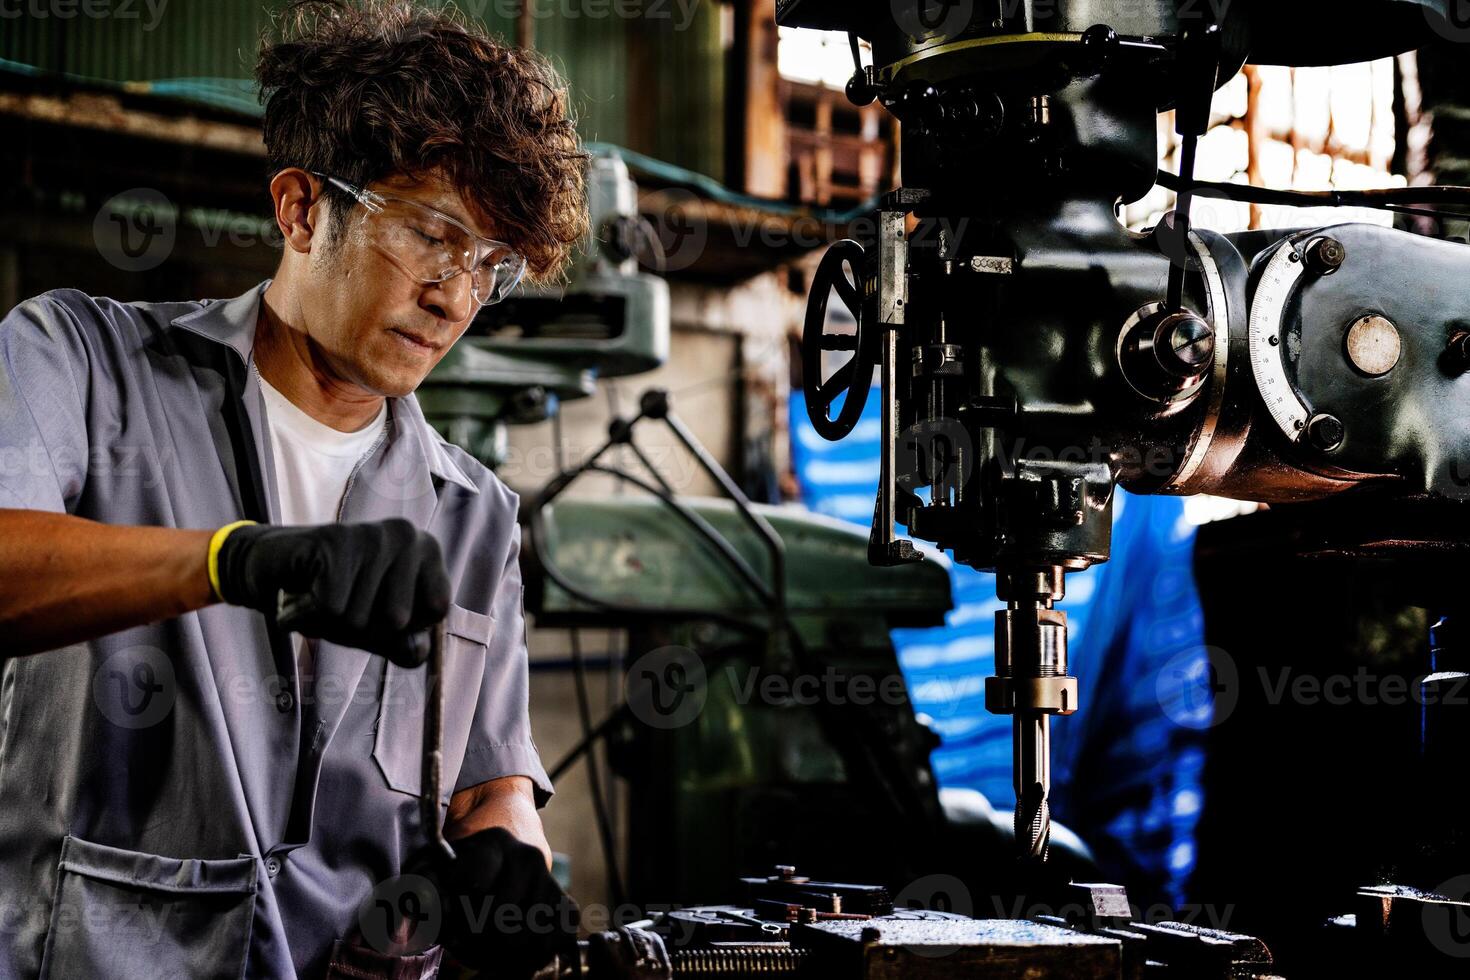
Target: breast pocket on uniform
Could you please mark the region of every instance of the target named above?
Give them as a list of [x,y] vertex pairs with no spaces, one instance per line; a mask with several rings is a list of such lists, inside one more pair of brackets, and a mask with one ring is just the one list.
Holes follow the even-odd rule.
[[[494,621],[491,616],[452,604],[446,619],[444,698],[443,784],[441,802],[448,801],[468,743],[470,727],[479,698]],[[423,666],[410,670],[385,661],[385,671],[372,755],[390,789],[417,797],[421,795],[423,730],[427,670]]]
[[69,836],[63,839],[56,890],[40,971],[41,978],[144,977],[154,980],[236,980],[243,976],[251,932],[257,886],[255,857],[229,859],[179,859],[114,848]]

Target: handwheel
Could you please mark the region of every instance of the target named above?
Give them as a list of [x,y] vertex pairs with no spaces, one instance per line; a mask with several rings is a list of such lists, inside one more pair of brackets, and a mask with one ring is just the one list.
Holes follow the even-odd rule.
[[[817,433],[829,441],[837,441],[850,433],[860,419],[870,390],[876,358],[870,329],[867,299],[872,287],[865,280],[866,249],[857,241],[845,239],[832,244],[816,269],[807,305],[802,344],[803,387],[809,418]],[[825,330],[829,298],[833,288],[856,322],[856,334],[827,334]],[[853,351],[853,356],[824,380],[821,376],[823,353],[830,351]],[[829,416],[831,407],[838,397],[846,394],[836,419]]]

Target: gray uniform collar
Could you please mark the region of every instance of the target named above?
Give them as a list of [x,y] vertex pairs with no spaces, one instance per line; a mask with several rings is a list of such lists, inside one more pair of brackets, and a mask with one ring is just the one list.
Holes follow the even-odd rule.
[[[233,299],[207,301],[199,308],[176,318],[171,322],[175,326],[232,348],[246,365],[250,362],[261,300],[271,280],[266,281]],[[454,483],[472,493],[478,493],[479,489],[451,456],[442,438],[426,421],[415,396],[411,394],[404,398],[390,398],[390,413],[396,424],[390,427],[390,440],[400,430],[418,443],[429,472],[439,479]]]

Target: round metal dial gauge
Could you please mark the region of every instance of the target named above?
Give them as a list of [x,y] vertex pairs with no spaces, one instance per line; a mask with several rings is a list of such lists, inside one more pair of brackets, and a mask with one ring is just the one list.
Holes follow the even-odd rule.
[[1303,257],[1309,244],[1288,240],[1279,246],[1269,260],[1261,275],[1251,302],[1248,323],[1248,344],[1253,376],[1261,398],[1273,420],[1289,440],[1296,441],[1303,435],[1311,412],[1290,381],[1286,369],[1285,351],[1286,309],[1292,295],[1304,272]]

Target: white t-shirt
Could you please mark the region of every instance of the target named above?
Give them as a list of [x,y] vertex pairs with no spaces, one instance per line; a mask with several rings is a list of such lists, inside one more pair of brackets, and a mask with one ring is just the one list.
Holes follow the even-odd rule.
[[387,411],[386,400],[374,420],[361,429],[351,432],[339,431],[315,419],[260,377],[261,390],[265,401],[280,505],[280,523],[290,525],[322,524],[336,522],[348,480],[356,466],[384,434]]
[[[341,432],[308,415],[257,373],[265,405],[280,507],[280,523],[287,525],[312,525],[336,522],[349,478],[360,461],[373,449],[386,430],[387,400],[372,422],[353,432]],[[313,667],[315,644],[296,634],[291,634],[304,689],[308,689]]]

